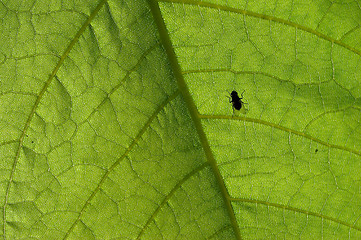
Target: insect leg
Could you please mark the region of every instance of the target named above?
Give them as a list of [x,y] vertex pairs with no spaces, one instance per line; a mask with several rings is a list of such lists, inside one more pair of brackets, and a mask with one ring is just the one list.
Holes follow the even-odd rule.
[[241,94],[241,100],[243,97],[243,93],[246,91],[244,90]]
[[229,99],[229,102],[231,102],[231,98],[229,96],[225,96]]

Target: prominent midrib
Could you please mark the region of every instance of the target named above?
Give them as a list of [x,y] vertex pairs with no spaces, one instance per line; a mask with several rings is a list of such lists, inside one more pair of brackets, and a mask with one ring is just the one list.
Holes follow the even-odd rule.
[[345,48],[358,55],[361,56],[361,51],[344,43],[340,40],[334,39],[326,35],[311,28],[280,18],[268,15],[258,13],[246,10],[234,8],[226,6],[202,1],[184,0],[160,0],[157,2],[164,2],[184,4],[193,5],[201,7],[211,8],[214,9],[218,9],[222,11],[232,12],[241,14],[261,19],[263,19],[275,22],[294,27],[296,29],[300,29],[306,32],[308,32],[332,43],[334,43]]
[[197,109],[193,100],[183,77],[182,71],[178,61],[167,30],[160,11],[159,7],[158,2],[152,0],[148,0],[149,5],[155,22],[158,28],[159,35],[164,47],[167,54],[170,65],[173,71],[173,73],[177,81],[179,89],[188,108],[191,117],[200,140],[203,149],[210,166],[215,177],[221,192],[222,198],[223,198],[226,210],[228,213],[233,230],[234,233],[237,239],[242,239],[239,227],[230,201],[229,200],[229,195],[227,190],[223,179],[221,175],[214,157],[209,145],[208,140],[203,129],[199,115]]
[[83,25],[76,34],[60,58],[57,64],[50,75],[48,79],[45,83],[38,96],[35,102],[23,129],[19,141],[11,171],[8,183],[5,194],[5,199],[3,209],[3,239],[6,239],[6,209],[8,202],[11,184],[14,178],[14,174],[21,151],[24,139],[33,117],[40,102],[46,91],[50,85],[53,79],[66,58],[69,54],[71,50],[90,23],[94,18],[97,14],[106,1],[107,0],[102,0],[95,9]]

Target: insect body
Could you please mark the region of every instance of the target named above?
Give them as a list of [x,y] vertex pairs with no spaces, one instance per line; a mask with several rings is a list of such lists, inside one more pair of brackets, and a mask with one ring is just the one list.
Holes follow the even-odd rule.
[[232,103],[232,105],[233,109],[240,110],[242,107],[244,103],[244,102],[242,101],[243,97],[244,90],[241,95],[242,96],[241,98],[239,97],[237,92],[233,90],[230,94],[231,100],[230,98],[230,103]]

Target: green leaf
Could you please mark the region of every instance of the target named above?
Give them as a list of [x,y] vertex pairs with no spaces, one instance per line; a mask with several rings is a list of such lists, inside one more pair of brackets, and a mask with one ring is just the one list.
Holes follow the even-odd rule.
[[[0,8],[0,97],[1,215],[0,234],[3,239],[284,239],[359,239],[361,235],[361,64],[361,11],[359,1],[220,1],[165,0],[77,1],[14,1],[2,1]],[[234,111],[227,97],[234,90],[243,95],[243,112]]]

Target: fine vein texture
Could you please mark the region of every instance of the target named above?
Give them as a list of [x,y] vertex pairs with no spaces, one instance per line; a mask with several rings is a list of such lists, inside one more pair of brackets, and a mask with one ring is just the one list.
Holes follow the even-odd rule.
[[[270,239],[361,239],[361,6],[359,1],[289,0],[284,1],[254,0],[128,0],[31,1],[13,0],[0,3],[0,171],[0,238],[5,239]],[[229,99],[231,91],[244,92],[242,111],[233,110]]]

